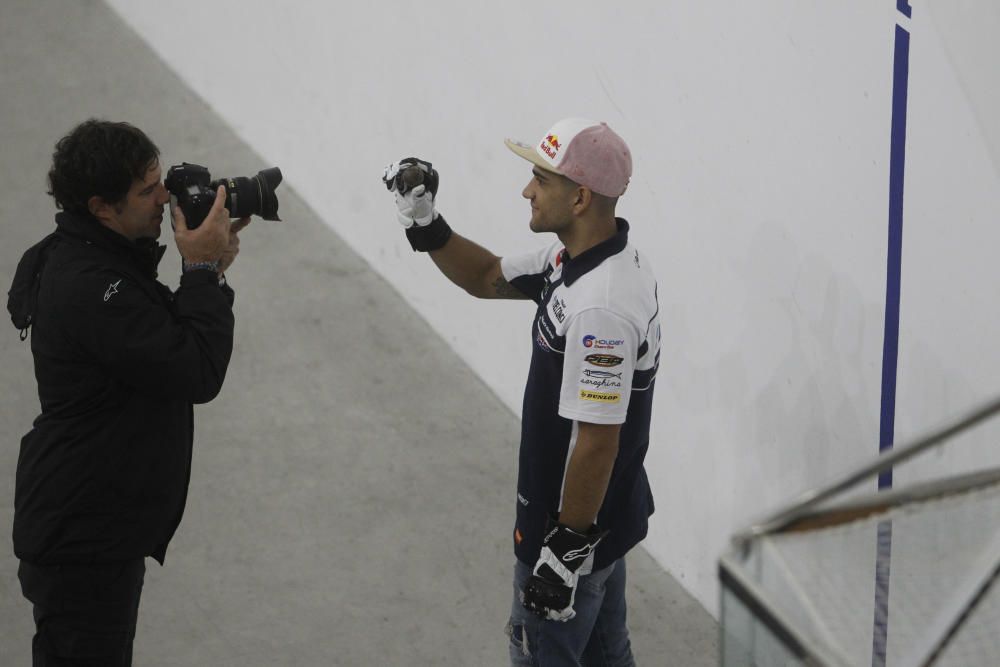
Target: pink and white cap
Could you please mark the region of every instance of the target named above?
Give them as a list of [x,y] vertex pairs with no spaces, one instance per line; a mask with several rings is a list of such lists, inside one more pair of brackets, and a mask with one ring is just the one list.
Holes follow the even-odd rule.
[[624,193],[632,173],[632,162],[630,150],[622,138],[605,123],[576,118],[559,120],[534,146],[506,138],[504,143],[517,155],[548,171],[562,175],[596,193],[611,197],[617,197]]

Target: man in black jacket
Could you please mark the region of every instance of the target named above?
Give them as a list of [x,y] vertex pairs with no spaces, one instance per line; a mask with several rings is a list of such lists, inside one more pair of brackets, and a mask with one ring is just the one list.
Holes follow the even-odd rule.
[[157,265],[166,247],[156,244],[169,196],[162,182],[157,148],[142,131],[128,124],[89,119],[57,143],[49,176],[50,190],[58,208],[56,230],[24,255],[12,285],[8,307],[24,337],[32,326],[31,345],[42,412],[22,441],[17,467],[13,536],[23,594],[34,606],[33,665],[130,665],[146,555],[161,563],[183,513],[190,476],[194,403],[207,403],[221,391],[234,340],[233,294],[223,275],[239,251],[238,233],[250,220],[230,222],[221,186],[211,212],[201,225],[190,231],[181,210],[174,208],[175,241],[183,261],[183,273],[176,293],[157,281]]

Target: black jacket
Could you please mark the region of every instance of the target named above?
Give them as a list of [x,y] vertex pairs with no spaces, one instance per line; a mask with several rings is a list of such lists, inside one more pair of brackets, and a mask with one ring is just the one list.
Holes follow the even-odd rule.
[[156,267],[165,249],[150,240],[133,243],[90,218],[64,213],[56,214],[57,231],[25,255],[13,282],[8,306],[13,314],[33,310],[31,344],[41,409],[31,431],[22,440],[16,475],[13,539],[16,557],[39,564],[107,562],[151,555],[160,562],[183,514],[190,476],[193,435],[193,404],[208,402],[220,391],[231,355],[234,327],[232,290],[207,269],[185,273],[175,294],[156,280]]

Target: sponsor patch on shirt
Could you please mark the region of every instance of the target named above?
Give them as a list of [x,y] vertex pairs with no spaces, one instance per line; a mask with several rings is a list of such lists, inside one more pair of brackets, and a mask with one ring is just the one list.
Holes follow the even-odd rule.
[[598,392],[585,389],[581,389],[579,393],[579,397],[584,400],[605,403],[616,403],[620,401],[620,393],[614,393]]
[[586,356],[584,360],[591,365],[602,367],[612,367],[620,365],[623,361],[622,357],[616,355],[606,354],[591,354]]
[[583,369],[583,374],[590,378],[598,378],[611,379],[616,378],[620,380],[622,377],[622,372],[617,372],[588,369]]
[[562,323],[565,319],[565,313],[566,305],[564,301],[558,297],[555,297],[552,301],[552,307],[554,315],[558,322]]
[[586,377],[580,379],[580,384],[589,385],[594,388],[621,388],[622,382],[606,378],[592,378]]
[[588,334],[583,337],[582,342],[584,347],[602,349],[613,349],[625,343],[625,339],[608,339],[599,337],[594,335]]
[[537,322],[540,330],[544,331],[544,333],[549,339],[557,337],[555,333],[549,325],[545,318],[541,316],[537,317]]
[[605,388],[620,388],[622,384],[621,380],[622,376],[622,372],[614,373],[616,372],[585,368],[582,372],[586,376],[580,379],[580,384],[589,385],[594,389]]

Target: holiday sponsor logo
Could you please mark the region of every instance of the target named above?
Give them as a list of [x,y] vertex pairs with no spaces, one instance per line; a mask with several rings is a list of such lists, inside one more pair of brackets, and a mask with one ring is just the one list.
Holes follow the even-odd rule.
[[618,346],[624,344],[624,339],[609,339],[599,338],[593,335],[585,335],[582,340],[584,346],[588,348],[607,349],[614,349]]
[[599,392],[585,389],[581,389],[579,393],[579,397],[584,400],[605,403],[616,403],[620,401],[620,393],[615,393]]
[[605,367],[612,367],[620,365],[623,361],[623,358],[619,356],[608,354],[591,354],[586,356],[584,360],[588,363],[594,366]]

